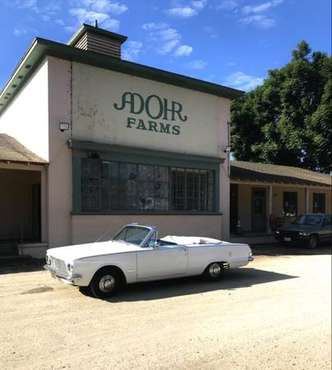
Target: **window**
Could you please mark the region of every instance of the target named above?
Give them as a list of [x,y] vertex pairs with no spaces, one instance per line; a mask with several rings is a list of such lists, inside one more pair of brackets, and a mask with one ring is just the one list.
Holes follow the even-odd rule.
[[200,211],[213,210],[215,181],[214,178],[214,171],[195,169],[171,168],[172,209],[177,210]]
[[323,193],[313,193],[313,213],[325,213],[325,194]]
[[284,216],[292,217],[297,215],[297,192],[284,192],[283,195],[283,212]]
[[81,207],[83,212],[124,211],[215,211],[215,170],[193,169],[113,161],[90,158],[82,158],[81,163]]

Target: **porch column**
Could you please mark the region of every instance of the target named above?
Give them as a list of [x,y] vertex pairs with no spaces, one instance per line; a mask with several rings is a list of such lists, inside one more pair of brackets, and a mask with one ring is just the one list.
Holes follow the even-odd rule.
[[46,165],[41,171],[41,242],[46,243],[48,242],[48,189],[47,166],[46,168]]
[[309,207],[310,209],[309,194],[309,188],[307,187],[305,187],[305,213],[309,213],[310,212]]
[[273,209],[273,187],[274,186],[270,185],[268,187],[268,210],[267,214],[268,220],[267,225],[268,225],[267,229],[268,233],[271,233],[272,231],[270,222]]

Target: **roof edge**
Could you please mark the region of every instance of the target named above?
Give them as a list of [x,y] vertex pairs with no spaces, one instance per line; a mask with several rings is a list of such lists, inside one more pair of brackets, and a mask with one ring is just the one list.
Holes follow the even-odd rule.
[[243,91],[206,81],[144,65],[89,51],[79,49],[72,46],[42,38],[37,37],[33,41],[29,48],[24,55],[0,93],[0,116],[10,104],[16,94],[24,85],[34,71],[45,57],[52,56],[59,58],[110,70],[160,82],[180,87],[230,99],[235,99],[243,95]]

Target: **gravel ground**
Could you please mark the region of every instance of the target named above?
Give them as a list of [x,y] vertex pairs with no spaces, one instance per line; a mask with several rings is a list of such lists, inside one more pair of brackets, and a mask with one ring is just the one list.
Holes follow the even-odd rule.
[[227,273],[221,282],[209,283],[196,278],[141,284],[129,287],[115,298],[108,300],[98,300],[83,295],[76,289],[53,279],[44,271],[12,273],[7,269],[0,271],[0,369],[225,369],[331,369],[331,255],[327,247],[312,254],[295,253],[262,253],[247,267]]

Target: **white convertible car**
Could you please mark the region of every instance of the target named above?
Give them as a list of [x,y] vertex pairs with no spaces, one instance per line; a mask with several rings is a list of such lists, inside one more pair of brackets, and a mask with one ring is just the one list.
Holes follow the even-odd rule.
[[111,296],[124,284],[189,276],[203,274],[211,280],[217,280],[221,275],[224,269],[235,268],[246,265],[253,260],[251,249],[248,245],[230,243],[210,238],[198,237],[168,236],[158,240],[158,232],[155,227],[135,224],[130,224],[123,227],[113,239],[107,241],[48,249],[45,268],[55,277],[65,282],[89,291],[93,296],[102,298]]

